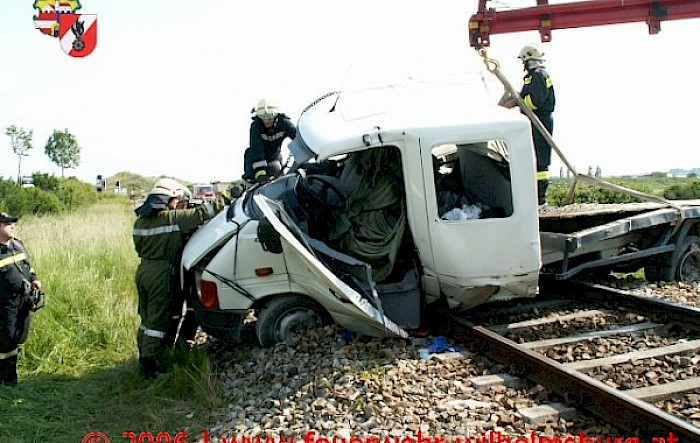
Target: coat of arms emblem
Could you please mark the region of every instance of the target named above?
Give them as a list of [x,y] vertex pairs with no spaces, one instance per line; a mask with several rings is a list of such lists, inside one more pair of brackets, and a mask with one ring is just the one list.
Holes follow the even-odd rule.
[[90,54],[95,49],[97,40],[97,16],[93,14],[79,14],[75,12],[82,8],[80,0],[35,0],[33,6],[38,11],[34,18],[35,28],[41,32],[52,37],[57,37],[65,53],[74,57],[84,57]]

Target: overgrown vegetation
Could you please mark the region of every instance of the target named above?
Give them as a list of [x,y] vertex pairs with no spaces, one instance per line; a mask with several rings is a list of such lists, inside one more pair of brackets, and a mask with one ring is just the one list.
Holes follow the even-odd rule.
[[19,384],[16,388],[0,388],[0,441],[11,443],[47,442],[70,443],[78,442],[89,432],[96,430],[104,433],[113,441],[121,441],[123,432],[169,432],[171,436],[183,431],[189,432],[191,442],[208,426],[216,422],[221,406],[220,385],[210,368],[207,357],[202,351],[172,353],[175,369],[169,379],[148,383],[137,376],[136,330],[138,323],[136,308],[137,297],[133,281],[138,259],[133,249],[131,230],[134,215],[130,206],[121,202],[103,202],[74,212],[48,217],[25,217],[18,223],[18,235],[25,241],[48,296],[47,306],[34,314],[32,332],[20,355]]
[[6,180],[0,178],[0,210],[8,212],[16,216],[23,216],[29,214],[39,215],[44,214],[55,214],[93,204],[97,201],[98,196],[93,186],[80,181],[75,178],[60,179],[50,175],[37,173],[33,175],[34,181],[34,187],[27,188],[18,185],[16,181],[11,179]]
[[[637,191],[652,195],[669,199],[700,199],[700,179],[694,178],[660,177],[656,176],[646,176],[642,177],[625,177],[609,178],[605,181]],[[583,183],[577,183],[573,203],[619,203],[638,202],[638,199],[627,194]],[[568,179],[552,179],[547,194],[548,203],[555,206],[564,205],[572,180]]]

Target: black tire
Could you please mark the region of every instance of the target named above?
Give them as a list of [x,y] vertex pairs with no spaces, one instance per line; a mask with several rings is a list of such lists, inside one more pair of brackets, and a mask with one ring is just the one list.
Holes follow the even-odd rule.
[[684,240],[681,246],[671,255],[645,265],[645,276],[648,281],[663,281],[668,282],[677,281],[687,283],[695,281],[700,281],[700,237],[692,235],[688,235]]
[[321,327],[331,323],[330,315],[317,303],[306,297],[289,295],[278,297],[268,302],[266,306],[261,309],[257,319],[256,334],[260,343],[265,348],[286,340],[297,333]]

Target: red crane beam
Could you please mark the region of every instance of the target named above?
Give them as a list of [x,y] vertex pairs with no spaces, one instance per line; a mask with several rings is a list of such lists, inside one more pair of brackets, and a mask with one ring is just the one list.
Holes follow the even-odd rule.
[[470,44],[475,47],[490,46],[489,35],[534,30],[539,30],[542,42],[551,41],[551,30],[556,29],[576,28],[635,22],[647,22],[650,34],[657,34],[660,30],[661,21],[694,18],[700,17],[700,0],[593,0],[555,4],[548,4],[548,0],[537,0],[538,5],[532,7],[499,11],[486,7],[487,0],[479,0],[479,10],[469,19]]

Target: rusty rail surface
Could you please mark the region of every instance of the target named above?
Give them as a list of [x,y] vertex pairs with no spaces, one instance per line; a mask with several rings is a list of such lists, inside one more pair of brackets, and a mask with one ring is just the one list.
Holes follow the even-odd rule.
[[[549,358],[486,327],[476,323],[479,313],[470,319],[451,316],[455,324],[454,338],[468,340],[482,354],[510,366],[522,376],[545,386],[579,408],[584,409],[619,428],[650,441],[654,436],[665,435],[671,430],[681,441],[700,441],[700,428],[625,392],[611,387],[583,373],[574,366],[564,364]],[[627,311],[654,317],[695,329],[700,325],[700,309],[678,305],[673,303],[636,296],[628,292],[584,282],[555,283],[549,290],[556,289],[557,296],[544,296],[532,303],[557,303],[557,299],[565,299],[597,306],[604,304],[623,308]],[[521,301],[515,310],[528,308]]]

